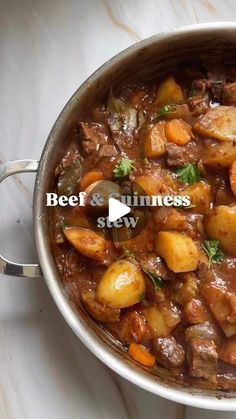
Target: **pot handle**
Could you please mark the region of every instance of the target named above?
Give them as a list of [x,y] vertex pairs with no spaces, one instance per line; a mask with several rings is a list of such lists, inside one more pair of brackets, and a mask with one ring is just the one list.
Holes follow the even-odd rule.
[[[39,264],[20,264],[12,262],[8,260],[0,254],[0,273],[7,275],[23,277],[38,277],[42,276],[42,273]],[[13,161],[10,161],[0,164],[0,183],[6,178],[11,175],[18,173],[29,172],[36,172],[39,164],[37,160],[17,160]]]

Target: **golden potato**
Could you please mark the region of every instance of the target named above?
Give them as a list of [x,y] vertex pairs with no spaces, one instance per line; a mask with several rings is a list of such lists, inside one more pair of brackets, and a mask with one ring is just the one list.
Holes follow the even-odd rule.
[[148,129],[144,145],[144,151],[145,157],[152,159],[153,158],[154,159],[160,157],[164,155],[166,150],[165,149],[166,141],[164,127],[165,127],[165,123],[164,121],[160,121],[155,124],[152,128]]
[[219,168],[224,167],[230,167],[232,163],[236,160],[236,147],[233,143],[232,141],[226,141],[228,142],[221,143],[207,149],[206,150],[204,156],[202,160],[203,165],[206,166]]
[[148,175],[141,175],[136,177],[134,182],[133,187],[134,192],[136,192],[140,193],[140,187],[141,189],[141,195],[143,195],[143,191],[149,196],[156,195],[158,194],[162,186],[162,180],[156,177],[151,174],[146,174]]
[[229,140],[236,141],[236,107],[230,106],[220,106],[210,110],[197,121],[194,125],[194,131],[203,136],[221,141],[225,141]]
[[169,335],[172,329],[172,328],[167,325],[164,317],[161,311],[156,305],[153,305],[149,307],[144,309],[143,308],[143,313],[151,332],[153,338],[156,337]]
[[88,229],[77,227],[70,227],[63,230],[64,234],[67,239],[75,248],[79,252],[83,255],[98,261],[104,261],[106,254],[106,240],[95,233],[95,232]]
[[191,204],[192,205],[194,206],[193,211],[201,214],[205,214],[209,211],[211,198],[211,186],[208,184],[200,182],[197,182],[184,188],[180,193],[181,196],[190,196]]
[[174,76],[169,76],[162,82],[158,89],[157,95],[155,100],[155,104],[156,104],[161,107],[161,106],[169,104],[180,104],[184,102],[184,96],[181,88],[179,84],[177,84],[173,77]]
[[189,237],[179,232],[173,231],[161,231],[157,233],[155,245],[156,250],[159,255],[164,258],[165,262],[172,271],[176,273],[193,271],[197,268],[198,262],[198,250],[196,245],[193,240]]
[[95,292],[90,290],[83,290],[81,294],[81,299],[83,304],[90,315],[96,320],[100,322],[112,322],[112,323],[121,321],[120,320],[120,309],[114,309],[101,304],[95,300]]
[[209,238],[219,240],[221,248],[226,252],[233,256],[236,256],[236,205],[232,206],[221,205],[216,207],[209,212],[205,219],[205,226],[206,232]]
[[134,264],[127,260],[118,260],[111,265],[100,280],[96,290],[96,297],[97,301],[110,307],[115,308],[122,308],[131,306],[139,302],[143,297],[145,290],[145,285],[144,278],[139,268]]

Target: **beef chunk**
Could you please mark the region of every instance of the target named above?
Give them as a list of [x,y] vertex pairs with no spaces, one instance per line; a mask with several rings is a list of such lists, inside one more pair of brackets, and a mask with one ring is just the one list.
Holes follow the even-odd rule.
[[230,105],[235,106],[236,104],[236,82],[232,82],[234,83],[229,83],[225,84],[224,88],[223,89],[223,95],[222,93],[223,103],[225,105]]
[[140,343],[144,340],[148,330],[146,321],[144,316],[140,313],[135,311],[131,312],[127,312],[122,315],[120,322],[115,324],[113,323],[107,323],[106,326],[119,340],[125,344],[129,344],[133,342]]
[[193,115],[198,116],[202,115],[200,114],[204,114],[208,111],[209,107],[208,103],[203,97],[195,96],[188,100],[188,104],[189,108]]
[[90,154],[95,151],[98,150],[100,145],[103,145],[107,143],[108,135],[104,126],[100,124],[94,123],[81,122],[80,126],[81,128],[81,134],[83,139],[82,143],[84,152],[87,154]]
[[225,362],[225,363],[236,366],[236,338],[234,337],[225,342],[220,348],[219,354],[219,358]]
[[213,81],[215,80],[211,81],[210,91],[212,96],[215,101],[220,102],[222,97],[223,87],[224,86],[223,81]]
[[180,367],[184,362],[185,356],[185,352],[183,348],[179,345],[174,337],[158,337],[160,338],[155,338],[153,341],[153,351],[157,359],[157,362],[169,369],[172,368]]
[[213,383],[217,382],[216,381],[217,364],[218,356],[215,345],[214,341],[197,337],[192,339],[188,344],[187,349],[187,360],[189,368],[189,372],[191,376],[204,378]]
[[180,231],[181,232],[187,228],[187,217],[174,208],[166,207],[157,207],[157,208],[154,213],[155,228],[157,231],[168,230]]
[[187,323],[194,324],[200,324],[208,320],[209,318],[208,312],[207,312],[206,308],[203,303],[200,299],[192,299],[191,301],[187,303],[184,309],[183,313],[184,319]]
[[184,146],[180,146],[175,144],[169,143],[168,142],[166,146],[167,154],[167,164],[170,166],[174,166],[176,167],[181,166],[185,164],[197,162],[199,159],[199,153],[200,149],[196,142],[194,141],[190,141],[189,143]]
[[195,80],[193,83],[193,88],[197,89],[202,95],[204,95],[209,91],[210,91],[212,98],[216,101],[220,102],[222,96],[222,92],[224,84],[224,79],[223,81],[221,75],[217,75],[209,72],[209,79],[203,79]]
[[195,89],[199,91],[203,96],[209,88],[210,86],[210,80],[206,79],[197,79],[199,80],[194,80],[192,85],[193,89]]
[[108,158],[115,157],[118,155],[118,152],[115,145],[102,145],[99,150],[98,155],[99,158],[106,157],[110,157]]

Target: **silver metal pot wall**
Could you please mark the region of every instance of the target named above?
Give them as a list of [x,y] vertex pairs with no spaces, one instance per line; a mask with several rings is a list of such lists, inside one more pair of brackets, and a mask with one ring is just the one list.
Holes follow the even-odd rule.
[[147,79],[167,72],[185,62],[212,60],[232,61],[236,48],[236,23],[231,23],[211,23],[189,26],[155,36],[138,43],[122,52],[106,63],[89,78],[76,92],[66,105],[57,120],[50,134],[43,151],[40,161],[30,160],[13,161],[5,163],[0,166],[0,182],[13,173],[37,171],[34,193],[34,209],[33,213],[35,240],[40,264],[30,264],[26,265],[13,263],[0,256],[0,272],[11,275],[34,277],[43,275],[50,291],[59,309],[68,323],[76,334],[93,353],[112,369],[127,379],[145,389],[168,399],[189,405],[211,409],[236,410],[236,392],[225,392],[218,390],[200,390],[183,382],[176,383],[162,371],[152,372],[141,366],[136,366],[113,340],[96,324],[87,315],[83,307],[75,308],[65,293],[50,249],[48,211],[45,205],[46,192],[52,191],[54,171],[63,154],[72,131],[91,105],[104,97],[111,85],[116,85],[136,79]]

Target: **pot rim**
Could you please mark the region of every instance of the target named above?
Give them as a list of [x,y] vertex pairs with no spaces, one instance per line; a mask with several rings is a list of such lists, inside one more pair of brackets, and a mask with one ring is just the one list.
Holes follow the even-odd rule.
[[196,33],[204,30],[210,33],[219,30],[236,30],[236,22],[211,22],[209,23],[196,24],[175,28],[147,38],[132,45],[117,54],[106,62],[89,77],[83,83],[76,91],[66,104],[56,121],[51,131],[47,140],[41,156],[38,172],[36,177],[34,193],[34,227],[35,241],[41,267],[45,280],[52,296],[57,306],[65,319],[77,336],[87,347],[92,353],[114,371],[131,382],[148,391],[172,401],[195,407],[215,410],[236,411],[236,398],[227,398],[227,392],[225,397],[220,399],[212,395],[204,395],[204,389],[202,394],[191,394],[184,389],[175,389],[159,383],[143,371],[133,368],[120,357],[97,336],[92,329],[87,327],[87,324],[82,317],[77,314],[70,304],[61,285],[56,278],[56,271],[52,268],[52,264],[46,243],[46,238],[43,231],[43,217],[41,216],[42,204],[42,196],[40,196],[40,186],[44,171],[47,161],[47,157],[52,139],[70,114],[71,106],[78,96],[83,94],[90,83],[100,77],[105,69],[117,63],[123,58],[136,51],[166,38],[171,38],[182,34],[186,36],[191,33]]

